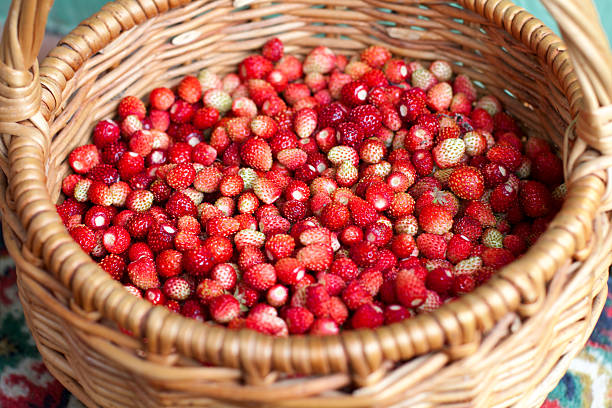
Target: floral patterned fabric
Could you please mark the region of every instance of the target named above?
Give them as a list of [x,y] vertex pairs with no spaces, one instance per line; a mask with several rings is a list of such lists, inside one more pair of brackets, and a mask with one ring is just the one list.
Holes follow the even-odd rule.
[[[46,369],[36,348],[25,322],[21,305],[18,300],[14,264],[0,242],[0,308],[0,408],[79,408],[83,407]],[[608,294],[607,303],[595,330],[585,348],[571,364],[568,372],[549,396],[541,408],[612,408],[612,295]],[[612,278],[607,285],[612,286]]]

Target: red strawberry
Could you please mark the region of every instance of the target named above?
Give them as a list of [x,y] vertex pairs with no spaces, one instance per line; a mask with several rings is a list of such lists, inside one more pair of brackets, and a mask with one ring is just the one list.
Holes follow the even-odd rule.
[[118,113],[121,118],[126,118],[127,116],[134,115],[141,120],[145,118],[146,112],[146,108],[144,104],[141,100],[134,96],[126,96],[120,101],[117,109]]
[[342,293],[342,299],[347,307],[352,310],[354,310],[365,304],[372,303],[372,296],[362,284],[358,280],[354,280],[350,282]]
[[349,209],[351,213],[351,216],[356,226],[361,227],[365,227],[372,223],[376,221],[378,215],[375,208],[368,202],[364,200],[357,197],[353,197],[349,202]]
[[330,267],[333,259],[333,253],[331,247],[319,244],[311,244],[304,247],[297,252],[296,259],[308,269],[316,272],[320,271],[324,271]]
[[294,129],[299,138],[306,138],[312,135],[315,130],[317,126],[317,114],[313,109],[309,108],[303,108],[297,112],[294,118]]
[[435,291],[439,294],[444,295],[451,291],[452,287],[453,288],[455,277],[451,269],[443,267],[438,267],[427,273],[426,282],[427,289]]
[[93,132],[93,142],[100,150],[118,141],[120,137],[120,129],[117,123],[109,119],[99,121],[96,125]]
[[124,259],[117,255],[113,254],[109,254],[102,259],[99,263],[99,266],[111,276],[115,280],[120,281],[122,278],[126,269],[126,265]]
[[447,243],[443,236],[441,235],[427,233],[423,233],[418,236],[416,242],[418,248],[421,255],[427,258],[434,259],[444,259],[446,256]]
[[265,43],[262,49],[262,55],[269,60],[273,62],[280,60],[283,56],[284,51],[284,47],[282,41],[277,38],[272,38]]
[[482,254],[482,259],[485,266],[489,266],[497,269],[513,261],[515,257],[510,251],[504,248],[486,248]]
[[245,320],[245,327],[265,334],[277,336],[288,336],[288,330],[287,325],[284,320],[274,314],[268,313],[254,313],[252,310]]
[[266,255],[272,260],[276,260],[289,257],[292,255],[295,248],[295,243],[294,239],[290,235],[282,234],[277,234],[268,239],[265,245]]
[[148,258],[143,258],[130,263],[127,268],[129,278],[134,285],[139,288],[145,290],[159,287],[159,281],[154,262]]
[[447,259],[454,264],[455,264],[469,257],[472,249],[472,244],[468,238],[462,235],[456,234],[449,240],[447,250]]
[[99,149],[94,145],[90,144],[88,145],[80,146],[73,150],[69,157],[69,163],[72,169],[77,173],[81,174],[85,174],[98,165],[101,159]]
[[254,289],[261,291],[267,290],[273,286],[276,282],[276,272],[274,268],[271,264],[265,263],[259,263],[261,264],[254,265],[247,269],[244,273],[243,278],[246,283]]
[[484,192],[484,178],[478,169],[470,166],[456,168],[452,173],[449,179],[449,186],[453,192],[459,197],[466,200],[476,200],[480,198]]
[[452,215],[450,211],[441,205],[433,204],[423,208],[419,216],[419,225],[424,231],[435,234],[443,234],[451,230],[453,222]]
[[175,100],[175,96],[173,92],[169,89],[164,87],[159,87],[152,90],[149,96],[149,101],[152,108],[164,111],[171,107]]
[[222,294],[212,299],[209,303],[209,310],[213,320],[218,323],[228,323],[240,315],[240,303],[234,296],[227,294]]
[[112,226],[104,232],[103,237],[103,244],[105,249],[109,252],[115,254],[120,254],[126,251],[130,245],[131,239],[129,234],[125,228],[118,226]]
[[563,163],[553,152],[543,152],[536,156],[533,161],[533,177],[538,181],[550,186],[555,186],[563,182]]
[[382,118],[380,111],[375,106],[366,104],[366,105],[357,106],[351,110],[348,116],[348,121],[352,122],[361,127],[362,133],[366,135],[373,135],[381,128]]
[[380,68],[384,66],[387,61],[391,59],[391,54],[389,50],[383,47],[374,45],[367,48],[361,52],[360,57],[361,60],[366,63],[373,68]]
[[474,85],[471,81],[466,75],[460,74],[455,79],[453,83],[453,89],[454,93],[461,93],[465,94],[467,98],[470,102],[474,101],[477,97],[477,93],[476,89]]
[[219,185],[219,190],[222,195],[226,197],[232,197],[236,196],[242,192],[244,188],[244,182],[241,176],[233,174],[230,174],[223,177]]
[[272,63],[267,59],[262,56],[258,55],[253,55],[246,58],[240,63],[238,68],[238,72],[242,80],[253,79],[260,79],[265,78],[268,73],[273,69]]
[[441,82],[434,85],[428,90],[427,95],[427,104],[435,110],[438,111],[443,111],[448,109],[453,99],[453,94],[451,85],[446,82]]
[[203,304],[208,304],[214,299],[223,294],[223,289],[219,283],[210,279],[203,279],[198,285],[196,289],[196,294],[197,296]]
[[359,105],[364,104],[366,100],[368,95],[368,91],[367,87],[365,83],[361,81],[351,81],[342,86],[341,91],[341,99],[344,104],[348,106],[355,106]]
[[464,209],[465,215],[469,216],[479,222],[481,226],[486,227],[490,227],[495,226],[496,220],[494,215],[489,205],[484,203],[480,201],[470,201]]
[[197,276],[201,276],[206,274],[213,268],[212,255],[206,247],[203,246],[198,248],[185,251],[183,255],[183,267],[186,271],[192,275]]
[[305,273],[305,269],[301,262],[294,258],[284,258],[277,261],[275,265],[275,269],[278,280],[288,285],[295,285],[304,277]]
[[397,298],[401,304],[408,308],[418,307],[426,301],[427,294],[425,285],[421,279],[414,275],[410,269],[403,269],[398,272],[395,283],[396,294]]
[[183,255],[179,252],[170,248],[159,253],[155,261],[156,263],[156,269],[160,276],[165,277],[170,277],[178,275],[181,271],[182,259]]
[[380,307],[370,303],[371,304],[365,304],[361,306],[356,310],[351,319],[351,325],[353,329],[367,328],[370,329],[378,327],[384,323],[384,315],[383,311]]
[[519,198],[521,207],[526,215],[533,218],[545,216],[550,213],[552,206],[552,202],[551,194],[544,184],[536,181],[529,181],[520,187]]
[[506,145],[496,145],[489,150],[486,155],[489,160],[494,163],[502,165],[511,172],[516,171],[520,166],[522,162],[522,156],[520,152],[514,148],[510,146]]
[[88,227],[84,225],[78,225],[72,228],[71,228],[69,232],[72,238],[80,245],[84,252],[89,253],[93,250],[96,245],[96,240],[94,232]]
[[286,320],[288,329],[290,334],[303,334],[307,332],[313,324],[314,318],[313,314],[307,309],[303,307],[290,307],[285,313],[285,320]]

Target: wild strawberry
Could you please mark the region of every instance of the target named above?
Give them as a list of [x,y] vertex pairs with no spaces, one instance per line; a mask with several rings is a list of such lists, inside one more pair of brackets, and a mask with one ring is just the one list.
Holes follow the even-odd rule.
[[175,100],[175,95],[169,88],[160,87],[152,90],[149,96],[149,101],[152,108],[164,111],[171,107]]
[[442,259],[446,257],[447,241],[440,235],[427,233],[423,233],[418,236],[416,242],[419,253],[423,256],[427,258],[434,259]]
[[349,201],[349,209],[354,223],[359,227],[364,227],[376,221],[377,217],[377,213],[375,208],[368,202],[357,197],[355,197]]
[[486,151],[487,144],[486,140],[482,133],[478,131],[472,131],[467,133],[463,136],[463,140],[465,144],[465,153],[470,156],[477,156],[482,154]]
[[194,187],[199,191],[206,193],[212,193],[218,191],[219,185],[223,177],[222,173],[216,168],[211,166],[212,167],[206,167],[199,171],[196,175],[193,181]]
[[427,91],[431,89],[434,85],[438,83],[438,79],[428,70],[423,68],[421,68],[414,71],[411,76],[411,86],[421,88],[422,90]]
[[137,190],[135,191],[131,191],[127,196],[125,205],[129,209],[136,212],[145,212],[150,208],[153,203],[154,199],[154,195],[150,191],[144,190]]
[[367,87],[364,82],[360,81],[351,81],[342,86],[341,91],[341,100],[345,105],[350,106],[357,106],[365,103],[368,95],[368,91]]
[[384,315],[383,310],[379,307],[375,305],[370,303],[371,304],[365,304],[361,306],[356,310],[351,319],[351,325],[353,329],[368,328],[370,329],[375,328],[383,324],[384,320]]
[[120,117],[124,118],[130,115],[134,115],[141,120],[145,118],[146,112],[146,108],[144,104],[141,100],[134,96],[127,96],[122,98],[118,106],[117,110]]
[[265,263],[259,263],[248,268],[243,275],[244,282],[245,282],[254,289],[261,291],[267,290],[275,284],[277,279],[275,269],[271,264]]
[[432,108],[437,111],[443,111],[448,109],[451,104],[453,98],[453,94],[451,85],[446,82],[441,82],[434,85],[428,90],[427,95],[427,104]]
[[469,166],[456,168],[451,174],[448,183],[452,191],[459,197],[466,200],[476,200],[480,198],[484,192],[484,180],[480,171],[473,167]]
[[495,226],[496,222],[495,217],[489,205],[481,202],[482,201],[470,201],[464,209],[465,215],[469,216],[476,220],[484,227],[490,227]]
[[504,248],[488,248],[483,251],[482,256],[482,260],[485,266],[489,266],[498,269],[514,260],[514,255],[508,250]]
[[113,254],[120,254],[124,252],[128,249],[131,240],[129,234],[125,228],[118,226],[112,226],[105,231],[102,238],[104,247],[107,251]]
[[317,126],[317,114],[313,109],[305,108],[298,111],[295,116],[294,121],[294,129],[299,138],[304,138],[308,137],[312,135]]
[[538,154],[533,160],[533,169],[532,167],[533,176],[536,180],[550,186],[555,186],[563,182],[563,164],[559,158],[552,152],[545,151],[545,152]]
[[522,210],[527,216],[535,218],[545,216],[549,214],[552,207],[551,198],[551,194],[544,184],[536,181],[529,181],[522,185],[519,192],[519,199]]
[[435,204],[424,207],[418,217],[420,226],[424,231],[435,234],[443,234],[451,230],[453,221],[451,211],[440,205]]
[[510,146],[504,145],[496,145],[487,152],[486,156],[491,162],[502,165],[506,169],[512,172],[516,171],[520,166],[522,162],[522,158],[521,153],[517,150]]
[[277,133],[278,126],[274,120],[270,117],[266,115],[258,115],[253,118],[250,123],[250,128],[253,135],[257,136],[263,139],[269,139]]
[[85,174],[98,165],[101,159],[100,154],[98,148],[94,145],[88,145],[80,146],[73,150],[69,157],[69,163],[72,169],[77,173],[81,174]]
[[342,293],[342,299],[345,304],[349,309],[353,310],[357,309],[361,306],[372,302],[372,297],[369,293],[358,280],[354,280],[350,282]]
[[273,68],[272,63],[267,59],[262,56],[258,55],[253,55],[244,59],[239,65],[238,69],[238,73],[242,80],[253,79],[260,79],[265,77]]
[[218,323],[228,323],[240,315],[240,303],[234,296],[227,294],[222,294],[210,300],[209,305],[209,310],[213,320]]
[[366,63],[373,68],[380,68],[384,66],[387,61],[391,59],[391,54],[388,49],[383,47],[374,45],[367,48],[361,52],[360,57],[361,60]]
[[290,334],[304,334],[309,330],[312,325],[314,318],[313,314],[307,309],[303,307],[290,307],[285,313],[285,320],[286,320],[288,329]]
[[110,119],[106,119],[101,121],[97,123],[93,131],[93,142],[100,150],[118,141],[120,137],[120,129],[117,123]]
[[294,239],[290,235],[284,234],[276,234],[269,239],[265,244],[265,248],[267,256],[272,260],[276,260],[289,257],[292,255],[295,248],[295,243]]
[[113,279],[118,281],[122,279],[123,276],[126,269],[126,265],[124,259],[120,256],[113,254],[109,254],[102,259],[99,263],[99,266],[110,275]]
[[276,201],[280,196],[282,192],[278,185],[274,184],[271,180],[261,177],[256,179],[253,183],[253,190],[255,194],[262,202],[266,204],[270,204]]
[[313,72],[324,74],[331,72],[336,64],[336,58],[334,53],[329,48],[322,46],[318,46],[311,51],[306,57],[303,64],[303,72],[307,74]]
[[454,95],[450,105],[449,110],[454,113],[458,113],[464,115],[469,115],[471,112],[471,102],[465,94],[459,92]]
[[190,297],[192,289],[190,283],[185,279],[181,277],[172,277],[167,279],[163,286],[163,292],[165,295],[167,297],[174,300],[185,300]]
[[460,92],[464,94],[470,102],[476,100],[477,94],[476,88],[472,82],[466,75],[460,74],[455,79],[453,83],[453,90],[455,94]]
[[406,78],[408,74],[408,70],[404,61],[400,59],[388,59],[382,68],[385,75],[389,82],[394,83],[399,83],[403,82]]
[[355,107],[350,112],[347,119],[360,127],[363,134],[372,135],[376,133],[381,127],[382,118],[379,110],[373,105],[366,104]]
[[338,168],[336,172],[336,181],[340,187],[349,187],[353,185],[357,181],[358,177],[358,170],[355,166],[348,162],[343,162]]
[[143,290],[158,288],[160,283],[155,268],[154,262],[148,258],[143,258],[130,263],[127,268],[129,279],[137,287]]
[[399,271],[395,282],[396,288],[396,294],[397,298],[401,304],[408,308],[418,307],[425,302],[427,295],[425,284],[407,268]]
[[433,150],[433,156],[437,165],[442,168],[447,168],[455,165],[458,163],[465,152],[465,143],[462,139],[456,138],[449,139],[446,139],[439,143]]

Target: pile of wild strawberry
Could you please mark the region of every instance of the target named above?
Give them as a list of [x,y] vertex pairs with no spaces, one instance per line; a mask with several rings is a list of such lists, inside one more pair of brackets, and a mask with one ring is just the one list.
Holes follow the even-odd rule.
[[278,335],[307,333],[334,334],[342,328],[376,327],[430,311],[485,282],[496,270],[522,254],[540,235],[561,204],[564,193],[562,163],[543,139],[527,138],[493,95],[478,99],[475,86],[466,75],[453,76],[451,64],[436,60],[428,66],[391,57],[389,50],[375,45],[364,50],[358,59],[349,60],[324,47],[317,47],[302,61],[283,53],[283,44],[276,38],[265,44],[262,54],[244,58],[236,73],[219,77],[208,70],[183,78],[176,89],[156,88],[149,95],[149,109],[137,97],[127,96],[118,103],[118,122],[103,119],[94,127],[92,144],[76,148],[68,158],[74,173],[66,177],[61,188],[67,199],[56,207],[73,238],[114,278],[133,294],[192,318]]

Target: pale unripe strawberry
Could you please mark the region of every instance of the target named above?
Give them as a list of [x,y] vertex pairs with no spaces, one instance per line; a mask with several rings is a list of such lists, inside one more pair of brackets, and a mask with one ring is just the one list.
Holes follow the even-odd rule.
[[476,156],[480,155],[484,153],[487,147],[487,140],[480,131],[470,131],[463,135],[463,140],[465,144],[465,153],[470,156]]
[[450,84],[446,82],[441,82],[434,85],[428,90],[427,95],[427,104],[431,107],[437,111],[443,111],[448,109],[453,99],[453,95],[452,88]]
[[464,154],[465,152],[465,143],[462,139],[456,138],[446,139],[433,148],[433,152],[434,160],[439,167],[444,168],[450,167],[456,165]]
[[434,74],[439,81],[449,81],[451,78],[453,73],[451,65],[447,61],[437,60],[432,62],[428,70]]

